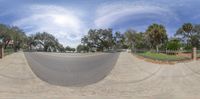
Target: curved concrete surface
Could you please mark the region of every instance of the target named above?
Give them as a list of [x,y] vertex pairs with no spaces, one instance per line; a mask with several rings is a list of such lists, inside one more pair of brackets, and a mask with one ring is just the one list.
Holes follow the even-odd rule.
[[65,86],[82,86],[91,84],[99,81],[109,74],[116,62],[118,58],[119,54],[120,53],[110,53],[94,54],[93,56],[92,52],[90,56],[90,54],[83,55],[85,54],[70,54],[62,53],[64,54],[51,53],[31,52],[26,52],[25,55],[30,66],[34,73],[41,79],[51,84]]
[[[52,85],[40,80],[32,71],[29,66],[23,53],[24,52],[19,52],[6,56],[4,59],[0,60],[0,99],[37,99],[67,99],[116,99],[200,99],[200,60],[196,61],[186,62],[180,63],[173,65],[155,64],[144,61],[137,58],[129,53],[124,52],[120,53],[116,64],[110,73],[102,80],[97,83],[86,86],[80,87],[65,87]],[[67,57],[71,56],[76,57],[78,56],[83,58],[84,56],[91,57],[104,55],[102,54],[96,54],[91,56],[91,54],[86,55],[80,54],[73,54],[69,55],[65,54],[61,57]],[[36,53],[42,56],[46,56],[50,55],[55,57],[59,57],[61,55],[58,53],[54,53],[50,54],[46,53]]]

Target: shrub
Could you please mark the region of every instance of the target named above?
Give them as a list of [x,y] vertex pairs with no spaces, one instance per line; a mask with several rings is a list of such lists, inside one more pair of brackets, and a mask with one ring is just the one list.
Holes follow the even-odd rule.
[[181,46],[180,41],[177,39],[173,39],[169,41],[168,42],[166,48],[169,50],[179,50]]

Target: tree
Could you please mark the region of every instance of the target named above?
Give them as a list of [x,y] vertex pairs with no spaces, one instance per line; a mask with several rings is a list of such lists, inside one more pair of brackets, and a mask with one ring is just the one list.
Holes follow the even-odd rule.
[[112,29],[91,29],[87,32],[89,33],[81,39],[82,44],[86,46],[91,50],[94,48],[95,48],[99,51],[104,51],[105,49],[109,50],[109,49],[113,48],[114,44],[112,32]]
[[3,24],[0,24],[0,37],[4,39],[3,40],[4,48],[6,49],[8,45],[12,40],[14,44],[13,48],[16,50],[20,49],[24,45],[27,38],[26,34],[19,28],[15,26],[9,27],[11,26],[7,26]]
[[198,24],[194,26],[194,31],[196,32],[192,39],[193,39],[192,42],[195,46],[196,45],[197,48],[200,48],[200,25]]
[[70,51],[74,52],[75,50],[75,48],[71,48],[70,46],[66,46],[65,50],[68,51],[69,51],[72,52]]
[[64,49],[67,51],[71,51],[71,47],[68,46]]
[[126,44],[125,43],[125,38],[124,34],[122,34],[119,32],[115,32],[115,34],[113,38],[114,44],[116,49],[120,49],[123,48],[121,49],[127,48]]
[[0,24],[0,34],[1,38],[3,38],[4,49],[5,48],[6,48],[9,43],[11,40],[11,35],[9,27],[3,24]]
[[78,45],[77,48],[77,52],[79,52],[79,53],[83,51],[84,52],[88,52],[89,50],[89,48],[87,46],[83,45]]
[[129,48],[133,48],[135,45],[135,36],[134,36],[136,33],[136,31],[132,29],[128,29],[125,33],[125,38],[126,42],[129,47]]
[[138,49],[148,49],[148,45],[146,40],[145,37],[145,33],[140,32],[135,34],[134,35],[135,43],[134,47]]
[[176,36],[182,39],[182,41],[187,43],[187,46],[195,47],[199,47],[200,45],[200,25],[193,25],[190,23],[187,23],[183,24],[181,28],[178,29],[175,35]]
[[151,46],[149,47],[154,48],[156,48],[156,51],[159,52],[159,47],[167,41],[167,35],[165,27],[162,25],[157,24],[153,24],[151,25],[150,25],[146,31],[146,35],[147,39]]
[[24,31],[19,28],[15,26],[13,27],[11,27],[10,30],[12,34],[11,36],[13,41],[14,41],[14,47],[15,51],[20,50],[18,49],[23,48],[25,43],[26,43],[26,39],[27,37],[25,33],[26,32],[22,32]]
[[46,32],[41,33],[39,32],[37,33],[31,36],[33,36],[30,40],[33,38],[33,40],[30,44],[36,43],[36,45],[39,44],[43,46],[43,51],[58,51],[63,52],[65,48],[64,48],[62,44],[60,44],[58,40],[52,35]]
[[137,33],[135,30],[129,29],[125,32],[125,38],[127,43],[129,47],[129,48],[136,49],[144,49],[148,48],[148,45],[146,43],[145,34],[141,32]]

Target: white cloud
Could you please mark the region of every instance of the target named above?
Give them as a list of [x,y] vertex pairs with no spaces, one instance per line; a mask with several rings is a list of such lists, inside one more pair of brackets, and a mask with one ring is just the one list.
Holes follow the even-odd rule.
[[119,3],[109,4],[105,4],[99,7],[96,12],[97,13],[96,17],[95,24],[97,27],[107,27],[111,26],[116,23],[114,22],[121,21],[128,19],[131,15],[131,18],[136,20],[141,19],[153,19],[158,18],[158,20],[162,21],[166,23],[167,23],[173,20],[178,21],[179,21],[176,14],[171,10],[165,7],[160,7],[162,6],[156,5],[143,3],[141,2],[137,3],[117,2]]
[[67,45],[69,45],[75,47],[79,42],[80,44],[80,39],[85,31],[86,29],[84,23],[81,19],[80,11],[75,11],[61,7],[57,6],[45,5],[33,5],[29,7],[28,12],[28,16],[22,18],[12,23],[15,25],[21,27],[30,34],[32,34],[38,32],[48,32],[52,34],[58,38],[61,43],[66,46]]

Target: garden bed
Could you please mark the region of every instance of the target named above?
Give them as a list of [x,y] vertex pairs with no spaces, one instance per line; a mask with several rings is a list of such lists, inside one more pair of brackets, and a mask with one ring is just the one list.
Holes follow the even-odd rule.
[[169,55],[161,53],[146,52],[142,53],[137,53],[136,55],[140,58],[142,58],[148,61],[157,63],[172,64],[179,62],[186,61],[186,60],[190,60],[190,58],[188,57],[173,55]]

